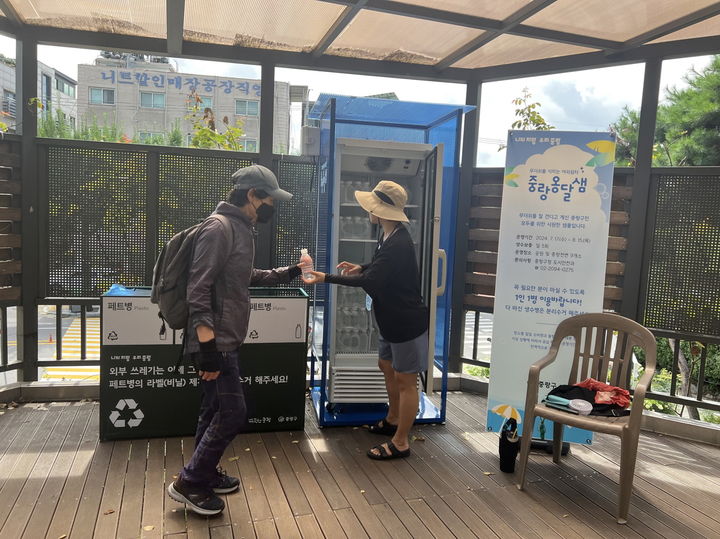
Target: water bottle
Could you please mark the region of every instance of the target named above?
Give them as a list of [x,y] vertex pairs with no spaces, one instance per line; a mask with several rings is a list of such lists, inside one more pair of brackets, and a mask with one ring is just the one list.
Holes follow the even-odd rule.
[[313,265],[313,261],[306,248],[301,248],[301,255],[299,261],[302,267],[301,268],[303,272],[303,278],[308,279],[312,279],[313,275],[309,271],[314,269]]
[[347,239],[352,237],[352,217],[340,217],[340,234],[343,239]]

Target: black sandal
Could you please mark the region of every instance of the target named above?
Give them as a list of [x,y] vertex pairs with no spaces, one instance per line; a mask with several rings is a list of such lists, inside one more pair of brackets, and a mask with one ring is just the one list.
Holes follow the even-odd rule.
[[372,425],[368,428],[369,432],[386,436],[393,436],[397,429],[397,425],[394,425],[388,422],[384,419],[379,420],[375,425]]
[[[387,450],[383,444],[380,444],[368,450],[367,455],[369,458],[377,460],[386,460],[404,458],[408,457],[410,454],[410,448],[402,451],[397,448],[391,440],[387,444]],[[378,454],[374,453],[373,450],[378,450]]]

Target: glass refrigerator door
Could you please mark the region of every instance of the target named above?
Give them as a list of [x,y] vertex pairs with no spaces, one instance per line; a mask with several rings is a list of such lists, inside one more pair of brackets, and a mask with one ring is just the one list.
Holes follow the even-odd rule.
[[[337,236],[337,262],[347,261],[360,264],[370,262],[376,248],[378,227],[370,223],[368,214],[358,204],[353,193],[357,191],[367,191],[371,189],[371,175],[355,172],[350,172],[340,169],[337,198],[338,203]],[[370,353],[377,349],[377,335],[371,331],[372,324],[365,291],[361,287],[337,286],[335,290],[337,299],[335,314],[335,356],[340,364],[345,360],[353,361],[374,360],[377,355]],[[375,347],[371,347],[371,337],[375,342]]]
[[[447,258],[444,251],[440,249],[441,207],[442,195],[443,145],[439,143],[427,157],[425,161],[425,170],[426,182],[425,197],[426,217],[422,223],[423,235],[423,292],[425,301],[429,308],[429,327],[428,332],[429,340],[428,365],[424,387],[426,393],[430,394],[433,390],[433,373],[435,362],[435,347],[437,300],[438,296],[444,294],[447,268]],[[439,268],[442,261],[442,270]]]
[[[413,239],[415,255],[421,270],[421,293],[429,307],[435,298],[431,289],[433,241],[436,200],[436,151],[428,145],[351,140],[347,138],[336,147],[335,172],[333,190],[333,254],[331,271],[335,271],[334,265],[344,261],[358,264],[369,263],[373,258],[382,229],[379,225],[372,225],[367,212],[360,206],[355,197],[355,191],[371,191],[382,179],[391,179],[404,187],[408,195],[405,211],[409,222],[404,224]],[[330,402],[388,402],[383,376],[377,365],[379,331],[371,309],[370,299],[361,287],[331,286],[331,320],[329,338],[331,363]],[[376,165],[387,165],[390,170],[378,171]]]

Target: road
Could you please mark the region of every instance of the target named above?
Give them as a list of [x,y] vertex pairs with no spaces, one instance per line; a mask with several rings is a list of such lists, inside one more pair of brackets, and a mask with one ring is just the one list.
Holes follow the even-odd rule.
[[[53,308],[40,307],[38,314],[38,356],[40,360],[55,360],[57,340],[56,316]],[[61,316],[61,338],[63,338],[63,359],[74,360],[80,359],[80,315],[64,309]],[[87,319],[88,341],[87,359],[99,359],[99,317],[97,313],[88,313]],[[14,306],[8,309],[7,327],[8,331],[8,360],[11,363],[17,360],[17,310]],[[76,379],[71,370],[67,375],[68,369],[51,368],[50,371],[41,368],[38,374],[40,379]],[[0,376],[0,383],[10,383],[14,381],[14,372],[5,377]],[[79,368],[77,374],[81,371],[85,371],[79,378],[87,378],[87,368]],[[47,376],[55,371],[65,371],[62,376]],[[93,374],[98,370],[90,368]]]

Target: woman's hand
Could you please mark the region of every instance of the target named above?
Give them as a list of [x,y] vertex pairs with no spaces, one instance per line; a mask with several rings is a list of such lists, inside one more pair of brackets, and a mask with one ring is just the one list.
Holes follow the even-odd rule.
[[[325,273],[311,270],[306,270],[302,275],[302,279],[304,283],[309,284],[316,284],[325,282]],[[310,278],[307,277],[309,274]]]
[[342,261],[337,267],[340,271],[341,275],[355,275],[361,273],[362,269],[361,265],[350,263],[351,262]]

